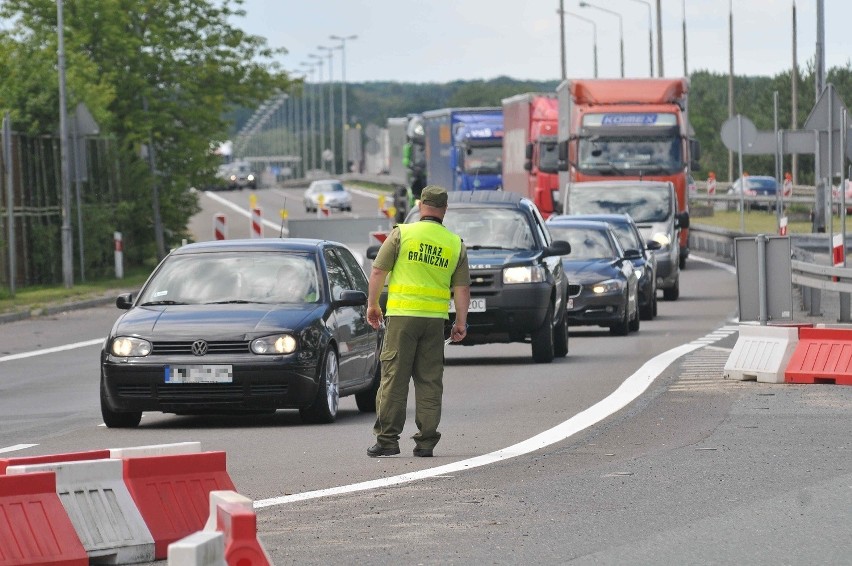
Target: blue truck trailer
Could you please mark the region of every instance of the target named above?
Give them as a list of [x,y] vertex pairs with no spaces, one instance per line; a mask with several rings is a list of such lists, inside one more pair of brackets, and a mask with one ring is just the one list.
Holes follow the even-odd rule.
[[428,111],[422,114],[425,132],[426,152],[426,180],[428,184],[441,185],[449,190],[464,191],[493,189],[502,189],[502,162],[503,116],[501,107],[482,107],[478,108],[450,108]]

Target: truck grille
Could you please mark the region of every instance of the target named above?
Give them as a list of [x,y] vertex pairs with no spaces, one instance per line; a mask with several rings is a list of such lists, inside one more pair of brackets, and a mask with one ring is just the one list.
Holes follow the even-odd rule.
[[471,272],[471,288],[491,288],[495,286],[496,274],[492,272]]

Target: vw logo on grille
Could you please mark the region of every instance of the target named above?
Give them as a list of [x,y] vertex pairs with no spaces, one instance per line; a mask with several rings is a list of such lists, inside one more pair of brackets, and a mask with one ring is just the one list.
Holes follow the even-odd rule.
[[191,347],[192,353],[197,356],[201,356],[205,355],[208,351],[208,345],[206,341],[202,340],[196,340]]

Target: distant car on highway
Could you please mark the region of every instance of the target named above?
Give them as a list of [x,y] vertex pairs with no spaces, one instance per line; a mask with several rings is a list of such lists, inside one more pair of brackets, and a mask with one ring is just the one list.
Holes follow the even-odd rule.
[[[661,248],[660,242],[653,240],[645,241],[636,224],[629,214],[591,214],[573,216],[569,218],[607,222],[611,225],[621,245],[624,250],[638,250],[641,255],[632,259],[633,266],[638,279],[639,305],[640,319],[645,320],[652,320],[657,314],[657,258],[654,251]],[[552,217],[554,223],[562,216]]]
[[[775,197],[778,191],[778,184],[776,178],[769,176],[761,176],[755,175],[737,179],[728,189],[728,195],[739,195],[742,193],[744,198],[749,201],[749,206],[753,208],[774,209],[775,205],[774,202],[770,203],[765,201],[750,201],[749,197]],[[736,203],[729,203],[736,208]]]
[[296,239],[217,240],[186,245],[170,253],[158,266],[138,294],[120,294],[115,305],[127,311],[117,319],[102,348],[100,394],[102,416],[107,427],[136,427],[144,410],[177,413],[273,413],[278,409],[298,409],[305,422],[331,422],[336,419],[340,397],[354,394],[360,411],[373,413],[380,374],[379,352],[384,335],[366,323],[367,278],[355,257],[343,244],[320,240]]
[[612,334],[623,336],[632,331],[639,331],[640,317],[638,301],[638,279],[632,261],[640,257],[641,251],[636,249],[624,250],[610,224],[606,222],[581,219],[571,216],[561,216],[548,221],[548,227],[555,238],[569,242],[571,253],[562,257],[562,264],[569,281],[569,296],[566,310],[569,326],[592,325],[608,327]]
[[329,209],[336,209],[342,211],[352,211],[352,197],[350,193],[339,180],[330,180],[326,179],[312,182],[304,193],[303,198],[306,212],[316,212],[320,206],[320,200],[323,200],[322,206]]

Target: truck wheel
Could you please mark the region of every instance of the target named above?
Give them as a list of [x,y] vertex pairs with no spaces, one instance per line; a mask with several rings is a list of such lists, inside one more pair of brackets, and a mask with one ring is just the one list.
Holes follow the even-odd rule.
[[550,305],[546,314],[545,319],[541,327],[533,332],[531,336],[532,352],[534,363],[552,363],[554,356],[554,340],[553,317],[553,306]]
[[687,258],[685,254],[681,254],[679,257],[679,269],[683,270],[686,266],[686,260]]
[[569,335],[567,319],[567,312],[563,312],[560,322],[556,326],[554,330],[553,343],[554,341],[554,356],[560,358],[564,357],[568,354],[569,348]]
[[663,298],[668,301],[676,301],[679,297],[679,278],[675,280],[675,284],[671,288],[663,289]]

